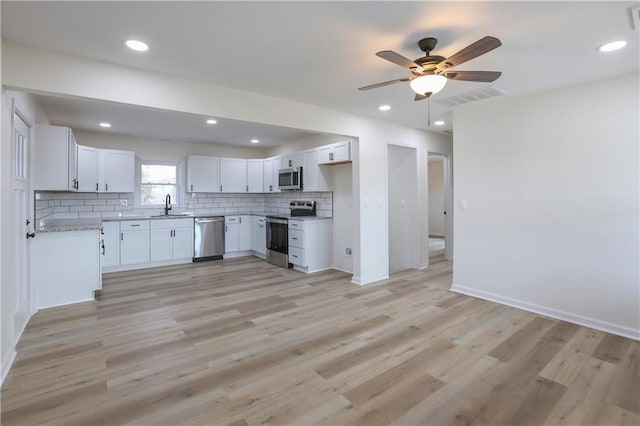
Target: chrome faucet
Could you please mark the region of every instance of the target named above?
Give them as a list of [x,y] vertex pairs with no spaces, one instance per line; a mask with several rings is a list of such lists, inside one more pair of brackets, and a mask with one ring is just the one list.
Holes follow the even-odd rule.
[[168,215],[169,210],[171,210],[172,209],[171,204],[171,198],[170,194],[167,194],[165,200],[165,206],[164,211],[165,209],[165,215]]

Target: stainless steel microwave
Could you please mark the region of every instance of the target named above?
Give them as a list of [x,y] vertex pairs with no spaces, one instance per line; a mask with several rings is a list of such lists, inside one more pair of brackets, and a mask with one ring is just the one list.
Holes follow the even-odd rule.
[[302,173],[302,167],[291,167],[293,168],[280,169],[278,173],[278,188],[281,190],[303,190]]

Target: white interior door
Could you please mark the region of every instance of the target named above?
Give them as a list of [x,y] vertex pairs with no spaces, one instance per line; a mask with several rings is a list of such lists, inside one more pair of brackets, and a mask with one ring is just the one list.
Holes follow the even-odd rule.
[[13,238],[14,242],[16,266],[13,279],[16,284],[16,307],[14,313],[14,319],[15,335],[19,335],[28,320],[30,311],[29,270],[29,258],[28,237],[32,236],[31,231],[32,227],[30,221],[32,205],[29,194],[29,126],[18,113],[14,113],[14,128],[12,152],[13,163],[12,180],[12,197],[14,232]]

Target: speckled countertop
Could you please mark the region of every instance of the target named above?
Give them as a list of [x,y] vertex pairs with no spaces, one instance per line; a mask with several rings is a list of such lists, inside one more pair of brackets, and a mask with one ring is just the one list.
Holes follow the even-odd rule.
[[[52,219],[42,221],[35,231],[39,233],[52,232],[82,231],[85,230],[101,230],[103,222],[131,220],[153,220],[172,219],[202,217],[217,216],[226,216],[210,214],[196,215],[189,213],[187,214],[161,215],[148,216],[150,215],[126,215],[114,217],[83,219]],[[269,212],[261,213],[252,212],[250,213],[240,213],[226,215],[229,216],[250,215],[255,216],[275,216],[298,220],[306,220],[331,219],[331,217],[305,216],[292,217],[287,214],[282,214]]]
[[100,230],[102,227],[102,220],[97,218],[95,219],[55,219],[42,221],[38,227],[34,230],[39,233],[52,232],[84,231],[87,230]]

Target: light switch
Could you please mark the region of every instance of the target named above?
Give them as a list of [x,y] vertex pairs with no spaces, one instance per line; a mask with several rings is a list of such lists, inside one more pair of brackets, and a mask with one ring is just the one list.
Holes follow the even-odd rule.
[[465,199],[459,199],[459,207],[462,209],[466,209],[467,207],[467,200]]

